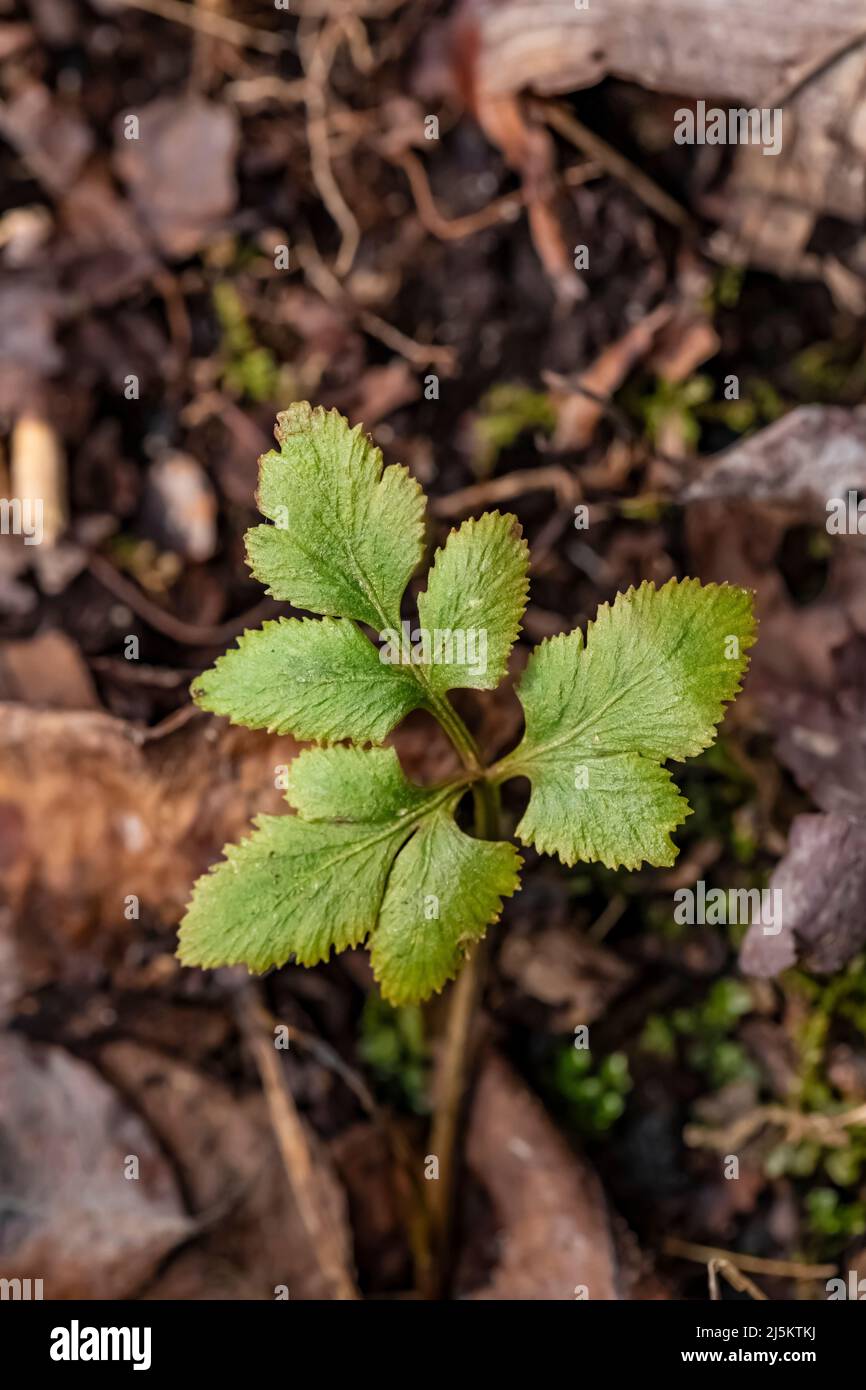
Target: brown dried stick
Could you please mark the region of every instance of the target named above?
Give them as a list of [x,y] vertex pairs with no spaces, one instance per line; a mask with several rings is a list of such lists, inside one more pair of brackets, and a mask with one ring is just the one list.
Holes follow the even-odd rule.
[[179,0],[119,0],[119,3],[129,8],[147,12],[172,22],[178,23],[197,31],[209,34],[241,47],[251,47],[266,53],[276,54],[284,50],[285,44],[283,36],[258,29],[221,14],[183,3]]
[[537,100],[532,103],[534,109],[560,134],[631,189],[644,203],[666,221],[682,230],[696,232],[696,225],[688,212],[641,170],[599,136],[590,130],[564,107],[555,102]]
[[310,1147],[291,1092],[286,1082],[273,1041],[270,1020],[260,1001],[255,984],[243,983],[237,994],[237,1012],[244,1036],[258,1069],[272,1124],[287,1176],[308,1238],[311,1251],[333,1292],[334,1300],[357,1300],[359,1295],[349,1264],[345,1245],[330,1209],[323,1205],[316,1181]]

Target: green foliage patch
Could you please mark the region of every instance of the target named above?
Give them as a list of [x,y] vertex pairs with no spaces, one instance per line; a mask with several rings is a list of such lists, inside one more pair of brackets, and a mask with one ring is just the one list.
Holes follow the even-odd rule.
[[[294,815],[258,817],[254,831],[199,880],[180,928],[178,955],[184,964],[208,967],[242,963],[259,973],[293,960],[308,966],[365,941],[384,997],[397,1006],[427,999],[451,979],[519,885],[520,854],[498,834],[497,790],[508,777],[528,777],[532,794],[516,838],[571,865],[581,859],[614,868],[672,864],[677,852],[671,836],[690,810],[664,764],[695,755],[712,744],[726,705],[739,691],[755,629],[750,594],[732,586],[670,581],[659,590],[647,582],[602,606],[585,636],[578,630],[539,644],[517,689],[527,721],[520,745],[493,767],[484,768],[474,741],[447,696],[453,688],[494,689],[503,680],[527,601],[529,553],[516,518],[493,512],[465,522],[438,551],[417,604],[418,628],[402,619],[405,590],[423,555],[426,496],[404,467],[384,466],[380,450],[335,412],[299,403],[277,417],[277,448],[261,458],[258,506],[268,522],[247,532],[248,563],[271,595],[317,617],[280,619],[248,633],[192,685],[197,704],[238,723],[317,743],[294,760],[286,794]],[[462,771],[442,786],[420,787],[405,777],[394,749],[377,746],[412,709],[425,709],[439,721],[461,755]],[[458,804],[470,789],[476,806],[474,834],[455,821]]]

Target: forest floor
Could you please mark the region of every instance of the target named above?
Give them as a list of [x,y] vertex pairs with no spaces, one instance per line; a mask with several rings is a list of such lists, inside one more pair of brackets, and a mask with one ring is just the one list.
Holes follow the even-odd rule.
[[[674,772],[692,807],[673,870],[568,869],[527,851],[524,888],[494,929],[479,1066],[462,1143],[453,1296],[571,1299],[578,1283],[604,1298],[706,1298],[722,1259],[729,1296],[824,1298],[827,1278],[866,1266],[866,764],[866,532],[830,535],[827,500],[866,490],[866,348],[856,225],[835,207],[817,208],[798,263],[718,250],[730,156],[672,143],[674,100],[615,78],[535,104],[474,89],[473,9],[418,0],[270,7],[146,0],[0,2],[0,406],[6,439],[0,493],[45,498],[44,543],[0,535],[0,1015],[0,1127],[11,1204],[0,1220],[0,1275],[43,1275],[54,1297],[249,1298],[334,1296],[335,1266],[368,1298],[417,1296],[430,1260],[422,1175],[447,994],[424,1009],[384,1005],[360,950],[310,971],[290,966],[252,987],[233,973],[183,970],[174,958],[176,927],[193,882],[257,813],[281,807],[273,768],[292,759],[294,742],[233,729],[191,707],[188,684],[246,627],[291,610],[264,597],[244,564],[243,533],[254,522],[257,467],[279,409],[304,398],[364,423],[388,461],[405,463],[430,495],[429,554],[463,518],[494,506],[516,513],[532,550],[531,593],[513,674],[538,640],[586,623],[619,589],[685,574],[754,588],[762,627],[750,674],[714,748]],[[741,956],[743,923],[676,921],[674,893],[699,881],[724,890],[784,883],[799,904],[775,957]],[[455,701],[489,754],[512,746],[522,715],[512,689]],[[423,782],[443,775],[452,753],[421,714],[394,738],[404,766]],[[311,1247],[308,1204],[329,1214],[330,1240]],[[261,1051],[279,1022],[290,1028],[276,1071]],[[316,1160],[305,1184],[292,1174],[293,1143]],[[518,785],[505,803],[511,830],[526,798]],[[117,1181],[130,1154],[139,1157],[142,1182]]]

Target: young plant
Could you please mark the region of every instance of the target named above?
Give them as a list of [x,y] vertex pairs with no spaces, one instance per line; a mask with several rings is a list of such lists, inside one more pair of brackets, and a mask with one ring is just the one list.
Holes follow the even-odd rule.
[[[528,778],[532,792],[516,838],[571,865],[580,860],[616,867],[670,866],[678,853],[670,835],[691,811],[663,764],[697,754],[712,743],[726,703],[737,694],[755,632],[750,594],[740,588],[671,580],[658,591],[648,582],[601,607],[585,638],[579,630],[543,641],[532,653],[518,688],[526,729],[516,749],[488,768],[447,695],[453,688],[495,689],[503,679],[527,600],[529,553],[516,518],[494,512],[464,522],[437,552],[418,606],[418,627],[400,621],[403,594],[424,550],[425,494],[403,466],[384,467],[380,450],[339,415],[300,402],[277,417],[278,449],[262,457],[257,505],[269,522],[247,532],[248,563],[273,597],[321,617],[277,619],[248,632],[191,689],[200,707],[238,723],[318,743],[292,761],[287,798],[296,814],[258,817],[255,831],[198,881],[178,936],[182,963],[210,968],[241,963],[257,973],[294,961],[309,966],[366,940],[382,994],[394,1004],[423,1001],[452,978],[518,886],[521,858],[513,844],[498,838],[498,788],[508,778]],[[422,787],[406,778],[393,748],[377,746],[415,708],[435,716],[460,753],[463,770],[443,785]],[[474,836],[457,826],[454,811],[469,788],[475,802]],[[379,649],[362,629],[379,635]]]

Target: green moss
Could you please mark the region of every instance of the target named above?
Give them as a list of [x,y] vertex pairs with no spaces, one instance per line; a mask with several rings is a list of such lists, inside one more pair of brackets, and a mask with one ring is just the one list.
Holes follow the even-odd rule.
[[246,398],[258,403],[275,400],[280,392],[280,371],[274,355],[266,348],[257,343],[239,295],[231,282],[222,281],[213,288],[213,302],[221,330],[222,383],[236,397]]
[[556,411],[548,395],[516,383],[502,383],[490,389],[482,399],[474,423],[475,451],[474,467],[479,475],[485,476],[492,472],[502,451],[512,446],[524,432],[536,429],[550,435],[555,428],[557,420]]
[[609,1053],[596,1067],[589,1049],[578,1049],[569,1044],[560,1047],[554,1055],[550,1075],[550,1087],[559,1101],[564,1103],[567,1122],[583,1135],[596,1136],[605,1133],[623,1114],[627,1095],[632,1088],[628,1059],[623,1052]]

